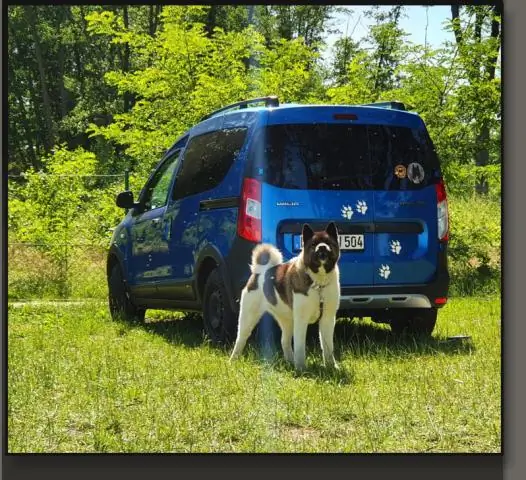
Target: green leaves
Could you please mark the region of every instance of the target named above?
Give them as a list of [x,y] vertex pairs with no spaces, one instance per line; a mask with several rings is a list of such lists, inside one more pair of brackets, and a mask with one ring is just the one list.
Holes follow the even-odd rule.
[[132,93],[137,100],[130,112],[114,115],[114,122],[106,126],[89,125],[90,137],[101,136],[124,147],[127,154],[133,158],[132,167],[146,173],[164,150],[181,134],[209,112],[247,97],[274,94],[279,95],[282,101],[314,101],[321,86],[321,77],[315,67],[318,54],[306,46],[303,39],[281,40],[272,48],[264,47],[264,37],[250,26],[239,31],[226,31],[216,27],[208,36],[203,23],[189,21],[203,14],[203,9],[177,6],[165,7],[162,16],[163,28],[146,43],[140,41],[140,35],[130,30],[126,32],[119,29],[114,16],[98,14],[87,17],[91,31],[108,36],[110,41],[126,39],[136,64],[142,66],[129,73],[115,70],[106,74],[105,80],[121,94]]

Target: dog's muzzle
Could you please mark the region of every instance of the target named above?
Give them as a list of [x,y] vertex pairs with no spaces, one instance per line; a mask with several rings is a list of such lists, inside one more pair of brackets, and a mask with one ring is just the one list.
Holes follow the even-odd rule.
[[329,255],[329,248],[324,244],[319,244],[316,248],[315,252],[320,261],[322,261],[322,262],[327,260]]

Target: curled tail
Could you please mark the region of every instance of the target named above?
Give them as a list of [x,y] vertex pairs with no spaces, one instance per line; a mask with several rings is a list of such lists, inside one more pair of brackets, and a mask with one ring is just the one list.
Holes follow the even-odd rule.
[[277,265],[283,262],[283,258],[281,252],[277,248],[272,245],[268,244],[258,244],[254,249],[252,253],[251,269],[252,273],[261,274],[273,266]]

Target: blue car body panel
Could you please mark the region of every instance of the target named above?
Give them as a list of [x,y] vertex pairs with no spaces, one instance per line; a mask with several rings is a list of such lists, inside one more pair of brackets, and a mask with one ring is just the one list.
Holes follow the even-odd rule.
[[[373,221],[373,192],[355,191],[332,191],[292,190],[279,188],[266,184],[262,185],[262,223],[263,241],[276,245],[282,251],[284,258],[288,260],[300,253],[299,233],[278,233],[283,225],[299,222],[306,223],[336,221],[340,224],[345,223],[353,224]],[[375,248],[375,239],[373,233],[364,233],[364,251],[342,251],[339,263],[341,285],[373,285],[373,272]],[[355,205],[361,200],[369,207],[364,214],[354,214],[350,220],[342,218],[342,208],[348,205]]]

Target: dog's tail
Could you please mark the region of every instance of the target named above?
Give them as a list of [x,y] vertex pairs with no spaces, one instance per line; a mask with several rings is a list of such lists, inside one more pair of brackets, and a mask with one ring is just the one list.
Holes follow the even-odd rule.
[[251,269],[252,273],[261,274],[273,266],[277,265],[283,262],[283,258],[281,252],[277,248],[272,245],[268,244],[258,244],[254,249],[252,253]]

